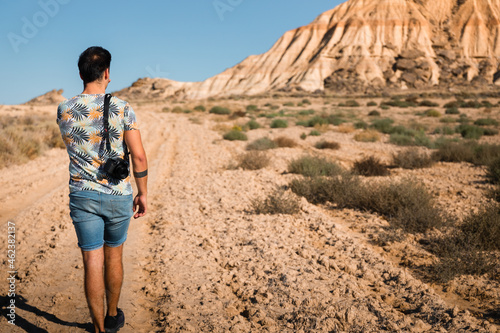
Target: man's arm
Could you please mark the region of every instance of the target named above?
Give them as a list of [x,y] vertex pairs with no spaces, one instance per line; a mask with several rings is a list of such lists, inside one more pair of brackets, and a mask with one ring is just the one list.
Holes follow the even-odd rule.
[[136,219],[145,215],[147,210],[147,171],[148,167],[146,154],[142,142],[141,135],[139,130],[129,130],[124,132],[124,138],[131,155],[134,177],[138,189],[138,193],[134,200],[133,206],[135,214],[134,217]]

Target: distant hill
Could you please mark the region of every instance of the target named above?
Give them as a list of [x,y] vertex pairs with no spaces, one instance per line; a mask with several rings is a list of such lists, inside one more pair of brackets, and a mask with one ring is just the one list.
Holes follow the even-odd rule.
[[50,91],[27,102],[26,105],[46,105],[57,104],[67,99],[62,95],[64,91],[62,89],[60,90],[54,90]]
[[118,96],[141,99],[174,97],[195,99],[219,96],[258,94],[273,90],[314,92],[327,90],[339,93],[367,92],[388,89],[431,89],[436,86],[448,88],[457,87],[490,87],[494,84],[500,84],[499,60],[500,54],[500,0],[350,0],[317,17],[311,24],[286,32],[269,51],[263,54],[250,56],[237,65],[202,82],[178,82],[165,79],[140,79],[130,87],[117,92]]

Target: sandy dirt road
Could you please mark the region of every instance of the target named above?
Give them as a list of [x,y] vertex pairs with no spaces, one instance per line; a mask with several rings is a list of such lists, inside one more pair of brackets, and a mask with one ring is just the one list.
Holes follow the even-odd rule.
[[[127,322],[121,332],[472,332],[495,332],[498,327],[478,319],[441,297],[429,286],[417,279],[407,270],[396,265],[362,235],[351,230],[344,219],[326,209],[312,205],[303,200],[301,213],[294,215],[256,215],[248,212],[251,200],[270,192],[278,185],[284,185],[294,176],[284,174],[287,161],[302,154],[302,149],[276,150],[271,167],[257,171],[229,170],[225,167],[244,149],[244,143],[222,141],[208,118],[193,123],[188,116],[139,110],[139,118],[150,165],[150,212],[147,218],[132,221],[124,253],[125,281],[120,305],[124,310]],[[69,217],[67,179],[67,156],[63,150],[52,150],[43,157],[22,166],[10,168],[0,176],[0,185],[3,190],[1,203],[6,209],[0,214],[4,238],[0,244],[0,253],[7,253],[7,221],[15,222],[17,244],[15,265],[18,272],[16,311],[16,326],[9,325],[5,317],[0,317],[0,332],[85,332],[90,328],[88,312],[83,292],[83,269],[74,231]],[[2,282],[7,280],[7,257],[2,255]],[[5,306],[8,283],[4,282],[0,295]],[[353,221],[368,217],[362,213],[353,215]]]

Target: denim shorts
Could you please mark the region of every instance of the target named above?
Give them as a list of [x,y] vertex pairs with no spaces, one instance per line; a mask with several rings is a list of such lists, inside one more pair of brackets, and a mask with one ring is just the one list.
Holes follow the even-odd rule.
[[78,240],[78,246],[84,251],[90,251],[102,248],[104,244],[110,247],[117,247],[121,245],[125,242],[130,221],[133,214],[133,199],[132,195],[118,196],[120,195],[111,195],[95,191],[78,191],[70,193],[70,213],[76,232]]

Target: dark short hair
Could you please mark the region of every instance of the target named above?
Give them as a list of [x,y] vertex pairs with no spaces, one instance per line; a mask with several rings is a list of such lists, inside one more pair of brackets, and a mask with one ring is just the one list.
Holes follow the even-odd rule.
[[98,46],[94,46],[89,48],[82,53],[79,58],[78,65],[80,73],[85,84],[90,83],[102,78],[103,74],[106,69],[110,68],[111,58],[110,52],[103,48]]

